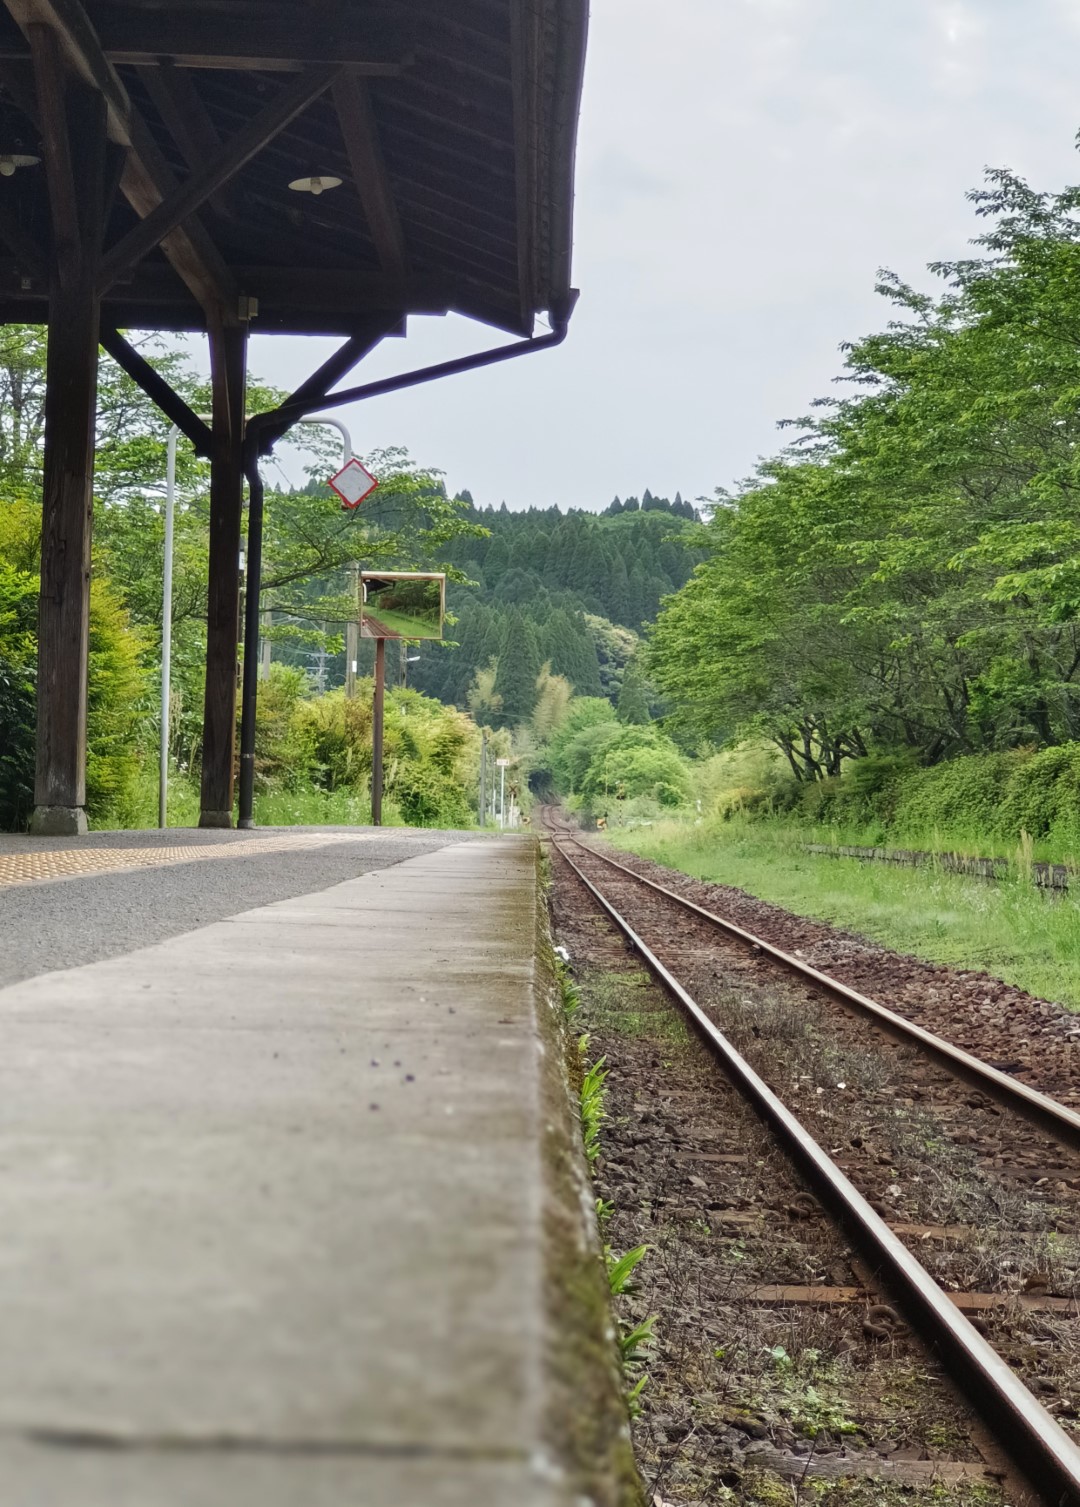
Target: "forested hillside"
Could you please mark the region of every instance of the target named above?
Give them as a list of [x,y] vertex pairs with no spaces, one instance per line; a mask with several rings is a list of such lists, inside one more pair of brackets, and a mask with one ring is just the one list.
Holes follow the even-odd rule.
[[553,507],[514,513],[505,507],[469,510],[463,517],[487,530],[487,537],[461,536],[445,552],[466,581],[450,585],[447,607],[457,620],[448,630],[448,646],[424,646],[410,678],[412,684],[448,703],[472,708],[494,725],[513,725],[528,718],[535,702],[537,673],[545,661],[581,695],[606,696],[616,703],[645,624],[655,618],[662,598],[685,585],[699,556],[679,540],[697,516],[691,504],[654,497],[647,490],[641,499],[615,500],[601,515]]

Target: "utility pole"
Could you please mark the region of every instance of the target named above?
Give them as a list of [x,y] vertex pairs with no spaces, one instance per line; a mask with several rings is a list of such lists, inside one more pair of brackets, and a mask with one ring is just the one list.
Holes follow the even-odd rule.
[[373,712],[373,758],[371,784],[371,806],[372,824],[378,826],[382,824],[384,710],[385,686],[385,639],[379,638],[376,643]]
[[479,803],[479,823],[482,828],[486,826],[487,814],[486,810],[487,800],[486,787],[487,765],[487,737],[486,730],[482,730],[481,737],[480,778]]
[[326,680],[327,676],[326,669],[327,662],[326,635],[327,626],[324,621],[320,625],[321,639],[317,659],[317,688],[320,695],[326,691]]
[[265,680],[269,678],[270,668],[272,657],[272,644],[269,631],[272,624],[272,612],[269,608],[262,612],[261,618],[262,636],[260,646],[260,679]]
[[355,697],[357,665],[359,652],[359,563],[353,562],[351,568],[353,608],[352,613],[346,625],[346,662],[345,691],[347,699]]

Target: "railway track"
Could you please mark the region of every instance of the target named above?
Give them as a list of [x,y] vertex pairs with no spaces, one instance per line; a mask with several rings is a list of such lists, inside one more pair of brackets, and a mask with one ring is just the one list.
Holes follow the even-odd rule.
[[[561,858],[684,1014],[729,1079],[767,1125],[820,1200],[861,1253],[867,1274],[900,1304],[918,1334],[941,1357],[952,1376],[1044,1502],[1080,1507],[1080,1450],[1006,1360],[960,1310],[955,1292],[951,1297],[839,1164],[823,1147],[719,1026],[688,986],[687,973],[701,972],[702,928],[748,950],[756,962],[766,959],[859,1016],[859,1020],[923,1057],[936,1068],[1017,1115],[1060,1146],[1080,1148],[1080,1117],[1070,1109],[905,1019],[791,955],[585,844],[556,811],[546,808],[541,821]],[[679,945],[646,940],[649,905],[683,918]],[[647,898],[645,923],[628,918],[636,894]]]

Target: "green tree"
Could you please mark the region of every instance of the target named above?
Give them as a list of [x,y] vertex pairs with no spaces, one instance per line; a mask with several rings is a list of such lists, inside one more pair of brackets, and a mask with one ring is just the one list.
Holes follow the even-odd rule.
[[603,726],[584,735],[593,737],[592,756],[578,784],[580,794],[592,809],[608,809],[612,803],[645,796],[664,806],[679,806],[689,797],[690,781],[687,766],[670,740],[653,727],[617,727],[613,733]]
[[921,293],[889,273],[879,283],[893,315],[886,329],[848,347],[849,390],[800,422],[801,439],[732,496],[719,492],[712,522],[689,536],[708,553],[693,579],[663,606],[652,641],[649,663],[686,736],[718,740],[760,731],[772,738],[802,780],[837,774],[845,758],[900,749],[929,764],[958,753],[1055,743],[1080,738],[1080,412],[1080,350],[1075,313],[1080,293],[1079,190],[1040,194],[1008,172],[994,172],[973,199],[986,224],[981,255],[932,268],[946,284],[939,296]]
[[518,609],[512,609],[505,621],[505,636],[498,658],[498,666],[494,688],[502,703],[499,715],[501,725],[511,727],[526,722],[531,715],[537,696],[536,683],[540,667],[539,656],[532,627]]
[[531,729],[538,742],[545,743],[556,733],[567,717],[572,697],[572,687],[565,677],[552,673],[549,661],[541,667],[536,686],[537,696],[531,719]]
[[591,759],[591,744],[582,745],[577,742],[581,736],[598,727],[605,727],[613,734],[618,728],[614,708],[605,697],[574,697],[570,703],[565,717],[551,737],[547,753],[547,765],[559,790],[565,794],[573,794]]
[[624,677],[617,704],[617,713],[619,721],[625,724],[645,725],[651,721],[643,678],[637,670],[630,666]]

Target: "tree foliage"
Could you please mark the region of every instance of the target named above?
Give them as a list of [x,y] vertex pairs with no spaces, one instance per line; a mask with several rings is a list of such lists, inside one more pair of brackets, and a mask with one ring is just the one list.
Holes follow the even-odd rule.
[[[170,422],[111,360],[101,359],[96,452],[88,710],[87,810],[95,823],[125,825],[138,819],[139,776],[156,762],[157,727],[155,685],[161,650],[164,524],[163,503]],[[401,449],[386,449],[368,459],[381,481],[377,506],[346,515],[324,484],[267,495],[264,565],[267,603],[300,596],[308,620],[293,627],[326,650],[353,607],[348,566],[355,560],[380,568],[440,568],[442,553],[462,536],[482,534],[481,526],[464,518],[469,504],[448,498],[439,476],[417,467]],[[43,329],[7,325],[0,333],[0,827],[24,825],[33,802],[37,579],[40,557],[46,343]],[[201,741],[208,571],[209,468],[182,438],[177,448],[177,480],[170,747],[181,770],[197,767]],[[152,338],[140,342],[146,355],[194,410],[207,412],[210,392],[183,350]],[[304,444],[326,472],[333,445],[321,430],[301,430]],[[247,393],[252,414],[272,406],[281,395],[253,380]],[[430,792],[399,801],[399,809],[431,814]],[[267,715],[273,716],[279,685],[267,687]],[[403,733],[402,781],[413,745]],[[308,685],[301,665],[296,685]]]
[[650,673],[674,706],[674,722],[691,742],[764,734],[780,748],[800,781],[838,774],[844,760],[896,748],[927,764],[958,754],[1064,742],[1080,735],[1080,189],[1042,195],[1008,172],[993,172],[971,199],[988,224],[971,259],[933,265],[943,289],[932,297],[885,273],[878,283],[894,314],[884,329],[847,347],[843,394],[817,404],[793,443],[733,494],[718,493],[712,519],[694,533],[707,558],[660,613],[649,653]]
[[531,626],[539,661],[570,682],[576,695],[618,698],[625,667],[638,648],[644,623],[654,617],[663,598],[685,583],[699,555],[688,544],[697,514],[691,505],[649,495],[649,508],[613,506],[600,515],[576,509],[476,509],[464,493],[464,520],[478,526],[473,534],[462,532],[445,553],[463,578],[451,585],[447,604],[454,618],[447,647],[423,647],[414,682],[430,694],[463,707],[478,672],[502,651],[509,619],[517,612]]

